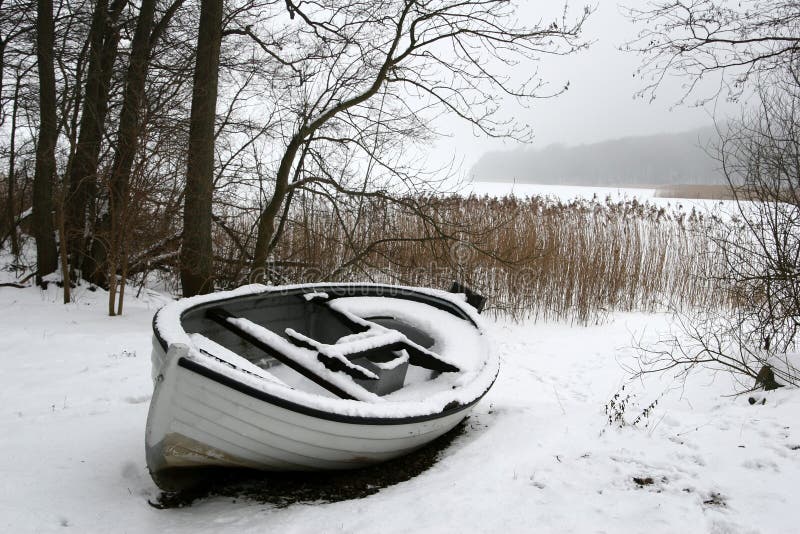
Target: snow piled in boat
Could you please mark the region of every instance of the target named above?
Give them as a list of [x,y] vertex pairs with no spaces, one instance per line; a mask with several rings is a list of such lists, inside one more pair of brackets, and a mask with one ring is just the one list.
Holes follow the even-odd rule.
[[[243,318],[227,319],[252,336],[268,346],[280,352],[304,368],[310,370],[319,376],[323,376],[326,380],[358,400],[372,402],[380,402],[384,399],[356,385],[347,374],[328,370],[316,357],[316,352],[306,348],[294,346],[276,333],[268,329]],[[339,360],[350,367],[361,367],[350,364],[343,356],[338,356]]]
[[[307,289],[313,294],[319,295],[315,288],[329,288],[331,284],[313,284],[274,286],[250,284],[228,292],[197,296],[177,301],[162,308],[155,317],[155,325],[160,335],[167,345],[184,344],[190,348],[188,357],[219,373],[229,376],[246,385],[269,394],[310,408],[346,416],[390,419],[423,416],[439,413],[451,406],[466,405],[481,397],[493,383],[498,373],[498,360],[476,310],[467,304],[465,296],[432,289],[400,286],[394,288],[432,296],[452,302],[469,317],[473,324],[450,313],[422,303],[392,297],[343,297],[331,300],[330,305],[338,310],[358,316],[390,315],[422,330],[434,339],[433,351],[446,361],[455,363],[463,372],[443,373],[433,380],[408,384],[399,390],[382,398],[382,402],[370,402],[334,398],[290,388],[277,382],[237,369],[250,363],[244,358],[229,351],[224,362],[205,354],[181,326],[181,316],[187,310],[198,305],[220,300],[259,294]],[[337,284],[338,287],[389,287],[378,284]],[[329,373],[351,379],[347,374],[325,370]],[[234,357],[238,363],[228,361]]]
[[273,382],[285,387],[289,387],[288,385],[266,370],[248,361],[232,351],[199,333],[191,333],[189,336],[194,347],[209,356],[231,367]]
[[451,314],[417,302],[389,297],[344,297],[330,301],[330,308],[360,318],[388,315],[414,326],[434,338],[434,345],[427,351],[422,347],[418,348],[439,356],[442,361],[453,364],[466,371],[473,370],[480,365],[485,358],[486,347],[475,343],[475,329],[465,321]]

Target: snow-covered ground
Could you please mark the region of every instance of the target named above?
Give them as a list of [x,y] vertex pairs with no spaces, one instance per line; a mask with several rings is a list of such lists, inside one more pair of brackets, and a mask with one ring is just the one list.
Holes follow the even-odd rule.
[[[795,532],[800,498],[800,394],[786,389],[764,395],[766,404],[749,405],[747,397],[732,397],[729,376],[700,373],[681,386],[665,376],[627,383],[621,365],[630,360],[632,340],[643,332],[645,340],[667,327],[666,315],[616,314],[608,324],[581,328],[563,324],[516,324],[500,321],[488,325],[503,363],[496,386],[476,408],[467,428],[433,468],[410,480],[363,499],[330,504],[308,503],[280,509],[251,501],[213,498],[183,509],[157,510],[147,504],[159,494],[145,469],[144,428],[150,393],[150,319],[164,300],[151,292],[127,301],[124,317],[105,317],[105,293],[78,289],[74,304],[61,305],[59,289],[52,285],[49,290],[0,288],[0,426],[0,532],[192,532],[532,532]],[[646,423],[620,428],[608,425],[605,405],[626,384],[622,397],[632,396],[624,415],[631,421],[656,398],[660,400]]]

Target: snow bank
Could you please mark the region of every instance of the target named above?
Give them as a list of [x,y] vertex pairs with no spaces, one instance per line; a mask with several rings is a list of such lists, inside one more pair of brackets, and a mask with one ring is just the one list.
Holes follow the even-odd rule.
[[[504,369],[493,388],[472,412],[464,435],[454,441],[434,467],[413,479],[363,499],[332,504],[313,503],[280,507],[238,499],[213,498],[184,509],[158,511],[147,504],[159,494],[146,470],[143,437],[152,384],[149,377],[150,323],[157,303],[126,298],[126,316],[106,317],[107,293],[77,291],[78,302],[63,306],[58,287],[47,290],[0,288],[0,364],[2,384],[0,416],[0,531],[12,533],[51,533],[168,532],[176,534],[253,534],[274,531],[286,534],[321,532],[373,533],[551,532],[595,532],[669,534],[677,532],[751,533],[788,533],[797,531],[797,511],[800,507],[800,393],[788,388],[760,394],[765,403],[750,405],[746,397],[730,397],[731,385],[726,373],[699,373],[684,384],[673,382],[670,375],[645,377],[641,382],[627,383],[620,364],[631,364],[633,340],[647,343],[670,329],[668,315],[614,313],[603,326],[578,327],[565,323],[489,322],[485,327],[494,341]],[[624,383],[632,416],[659,397],[660,401],[647,423],[621,429],[608,425],[604,407]]]

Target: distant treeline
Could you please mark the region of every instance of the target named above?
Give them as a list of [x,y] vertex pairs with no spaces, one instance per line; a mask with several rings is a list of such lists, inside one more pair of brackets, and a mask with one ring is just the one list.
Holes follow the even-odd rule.
[[541,149],[521,149],[489,152],[480,159],[470,172],[474,180],[567,185],[602,186],[607,185],[640,185],[653,186],[669,184],[720,184],[726,182],[714,157],[718,136],[714,128],[708,127],[675,134],[663,134],[625,138],[577,146],[552,145]]

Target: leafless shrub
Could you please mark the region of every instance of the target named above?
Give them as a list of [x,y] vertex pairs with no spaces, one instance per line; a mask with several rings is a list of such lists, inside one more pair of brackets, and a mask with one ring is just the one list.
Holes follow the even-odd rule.
[[723,97],[731,101],[749,96],[750,102],[741,119],[721,129],[718,157],[736,203],[735,226],[706,232],[723,265],[722,275],[712,281],[724,292],[731,295],[736,306],[730,310],[702,309],[687,314],[683,309],[677,318],[682,331],[653,349],[644,351],[643,368],[688,370],[700,365],[731,370],[739,378],[756,379],[756,383],[774,388],[776,379],[797,385],[798,370],[787,358],[796,350],[800,313],[800,172],[800,77],[798,73],[798,23],[800,12],[797,0],[745,0],[733,3],[722,0],[651,0],[627,9],[630,18],[646,26],[626,48],[639,53],[643,61],[638,72],[645,84],[641,93],[652,98],[665,79],[678,75],[684,82],[684,103],[691,94],[702,104]]
[[759,107],[728,127],[718,150],[720,162],[735,200],[731,224],[704,229],[722,268],[711,282],[730,297],[734,307],[720,309],[705,307],[694,309],[680,309],[676,315],[677,333],[668,336],[650,348],[642,347],[638,373],[676,369],[680,376],[698,366],[729,370],[742,380],[742,390],[750,390],[754,385],[771,388],[779,384],[800,385],[800,370],[791,355],[797,350],[797,337],[800,330],[800,187],[800,96],[796,79],[760,88]]
[[[800,373],[791,355],[777,350],[761,336],[759,327],[747,315],[746,308],[739,307],[716,310],[689,310],[676,313],[672,331],[663,334],[656,342],[638,346],[639,356],[635,366],[628,369],[634,377],[656,372],[674,371],[676,378],[682,379],[698,367],[731,372],[737,381],[739,391],[751,391],[759,387],[768,387],[774,382],[781,384],[800,385]],[[764,381],[763,369],[767,366],[774,377]]]

